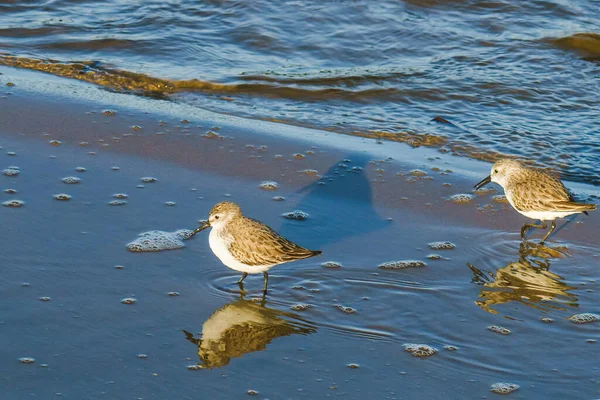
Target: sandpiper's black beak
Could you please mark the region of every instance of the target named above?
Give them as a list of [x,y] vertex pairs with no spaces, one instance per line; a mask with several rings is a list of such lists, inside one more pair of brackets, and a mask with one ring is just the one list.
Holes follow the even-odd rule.
[[488,175],[487,177],[482,180],[474,186],[475,189],[479,189],[487,184],[491,182],[491,176]]
[[204,221],[199,227],[194,230],[190,236],[190,237],[195,235],[197,233],[211,226],[209,221]]

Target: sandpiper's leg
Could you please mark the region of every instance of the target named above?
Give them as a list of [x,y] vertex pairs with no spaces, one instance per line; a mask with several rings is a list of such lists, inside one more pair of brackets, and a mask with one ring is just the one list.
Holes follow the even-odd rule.
[[243,281],[248,275],[247,271],[246,273],[245,271],[242,276],[237,282],[239,284],[241,284]]
[[266,271],[263,272],[264,280],[264,285],[263,290],[266,294],[267,291],[268,279],[268,272]]
[[547,227],[547,225],[545,221],[541,221],[542,223],[541,225],[529,224],[525,224],[521,229],[521,239],[524,239],[528,229],[531,228],[546,229]]
[[556,223],[553,219],[550,230],[545,235],[540,243],[542,246],[548,237],[553,231],[556,227]]

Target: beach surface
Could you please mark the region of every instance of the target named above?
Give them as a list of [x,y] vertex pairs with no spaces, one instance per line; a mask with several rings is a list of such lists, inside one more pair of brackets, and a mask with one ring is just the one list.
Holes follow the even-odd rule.
[[[575,218],[550,237],[547,247],[537,245],[541,230],[529,235],[530,244],[522,245],[518,229],[527,221],[499,197],[502,188],[474,193],[471,187],[489,172],[489,163],[396,143],[219,114],[183,104],[105,91],[90,84],[0,66],[0,159],[19,174],[2,177],[2,202],[21,200],[21,207],[0,207],[3,225],[0,284],[0,385],[4,398],[124,399],[271,398],[467,399],[496,397],[491,385],[504,382],[520,386],[509,398],[520,399],[594,398],[600,396],[599,323],[576,324],[568,318],[581,313],[600,314],[599,212]],[[324,251],[321,256],[272,268],[267,298],[262,298],[262,275],[247,277],[243,294],[235,283],[240,275],[222,265],[209,249],[207,231],[196,235],[180,249],[153,253],[132,253],[125,246],[144,231],[194,229],[218,201],[235,201],[248,214],[305,247]],[[598,202],[598,187],[565,182],[582,201]],[[429,357],[414,357],[407,344],[423,344],[438,350]],[[297,209],[309,214],[305,220],[291,220],[281,216]],[[277,182],[276,190],[261,190],[264,180]],[[61,193],[71,196],[68,201],[55,199]],[[64,183],[67,177],[79,178],[78,183]],[[127,204],[109,205],[113,200],[124,200]]]

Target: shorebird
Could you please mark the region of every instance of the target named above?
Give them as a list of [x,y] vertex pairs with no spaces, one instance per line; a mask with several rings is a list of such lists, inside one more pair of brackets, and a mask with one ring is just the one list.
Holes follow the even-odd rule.
[[209,245],[214,254],[220,259],[223,264],[232,269],[243,273],[241,278],[237,283],[241,286],[244,279],[250,274],[264,273],[264,289],[266,293],[268,281],[268,270],[274,266],[296,260],[308,258],[321,254],[323,252],[309,250],[286,239],[261,222],[243,215],[239,206],[231,202],[220,202],[210,210],[209,217],[200,227],[193,231],[192,236],[207,228],[212,227],[209,237]]
[[546,221],[552,221],[551,227],[539,244],[543,244],[556,227],[556,219],[565,217],[572,214],[583,213],[587,215],[587,210],[596,210],[596,205],[576,202],[560,180],[542,171],[526,167],[516,160],[505,159],[495,162],[491,169],[491,174],[475,185],[476,190],[491,182],[496,183],[503,187],[507,199],[513,208],[521,214],[529,218],[541,221],[541,225],[531,224],[525,224],[521,229],[521,237],[523,240],[528,228],[547,229]]

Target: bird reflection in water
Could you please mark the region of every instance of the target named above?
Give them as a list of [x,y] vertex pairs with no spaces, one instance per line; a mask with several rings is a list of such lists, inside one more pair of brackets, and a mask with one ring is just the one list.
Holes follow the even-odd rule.
[[480,300],[474,302],[483,310],[495,314],[499,314],[492,306],[516,301],[533,308],[545,311],[558,310],[565,311],[567,307],[578,307],[577,297],[568,291],[574,289],[564,283],[562,277],[549,271],[550,259],[564,256],[559,250],[528,242],[523,242],[520,247],[518,260],[498,269],[495,273],[480,270],[470,263],[467,263],[473,274],[472,283],[483,286],[479,295]]
[[196,345],[200,361],[198,365],[203,368],[209,369],[222,367],[228,364],[231,358],[240,357],[247,353],[265,350],[267,345],[274,339],[296,334],[307,335],[316,332],[316,326],[294,314],[272,309],[266,307],[265,298],[254,300],[245,300],[242,296],[241,298],[218,309],[203,323],[201,338],[195,338],[193,334],[184,330],[186,339]]

